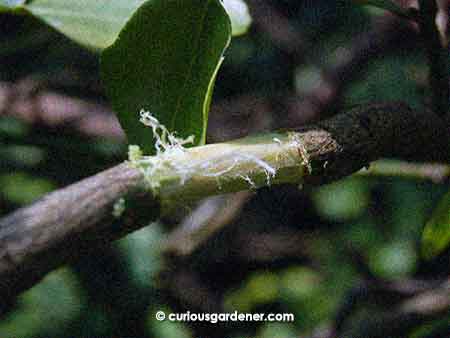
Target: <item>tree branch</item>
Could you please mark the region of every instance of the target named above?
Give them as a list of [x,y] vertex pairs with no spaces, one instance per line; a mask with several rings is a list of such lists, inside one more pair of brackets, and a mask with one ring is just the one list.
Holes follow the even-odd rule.
[[437,184],[442,183],[447,183],[450,179],[450,165],[438,163],[415,163],[396,160],[382,160],[374,162],[370,166],[370,168],[361,170],[357,174],[362,176],[395,177],[399,177],[420,180],[430,181]]
[[211,197],[206,199],[183,220],[179,225],[169,236],[163,244],[163,251],[167,254],[174,254],[178,256],[186,256],[190,254],[202,244],[208,240],[213,234],[220,230],[241,212],[244,205],[251,197],[251,193],[243,190],[242,192]]
[[442,47],[440,33],[436,21],[438,13],[438,8],[436,0],[420,0],[420,14],[419,19],[422,38],[424,42],[428,57],[429,69],[429,80],[432,93],[431,97],[432,101],[433,109],[436,113],[444,115],[448,112],[448,107],[450,94],[449,77],[449,61],[448,63],[449,54],[446,46]]
[[[5,298],[11,297],[32,286],[53,269],[89,251],[93,250],[138,228],[144,226],[157,215],[157,206],[150,195],[143,190],[141,172],[122,164],[66,188],[53,192],[30,206],[18,210],[0,221],[0,297]],[[130,203],[134,202],[135,207],[130,206],[118,222],[112,215],[113,204],[120,198],[128,196]],[[144,212],[148,209],[154,209],[153,213]]]
[[371,338],[394,337],[398,337],[410,333],[412,329],[419,326],[448,312],[450,305],[450,284],[445,281],[442,285],[432,290],[426,291],[412,298],[407,300],[398,306],[391,312],[378,315],[374,320],[361,323],[360,326],[352,329],[348,332],[342,332],[343,336],[352,338],[363,337]]
[[[448,280],[439,282],[405,280],[401,283],[393,282],[383,282],[379,284],[363,285],[351,291],[349,299],[343,304],[334,326],[323,327],[316,330],[310,338],[335,338],[339,337],[360,338],[404,337],[414,329],[431,320],[436,319],[447,313],[450,306],[450,284]],[[348,318],[361,297],[372,303],[377,302],[390,307],[390,311],[375,313],[354,322]]]
[[[58,266],[76,258],[83,252],[96,250],[104,244],[147,224],[160,215],[159,198],[153,195],[146,186],[147,182],[141,170],[125,164],[120,165],[50,194],[28,207],[23,208],[0,220],[0,298],[7,299],[25,290],[35,284],[50,271]],[[380,157],[395,157],[427,161],[450,162],[450,146],[448,140],[449,124],[433,114],[411,110],[408,106],[396,102],[361,107],[314,125],[304,127],[295,133],[300,143],[296,150],[298,166],[290,169],[305,167],[305,156],[312,170],[303,177],[296,174],[291,177],[298,181],[280,180],[285,183],[322,184],[350,175]],[[178,185],[172,194],[184,201],[187,187],[203,194],[194,198],[203,198],[207,195],[248,189],[249,184],[224,184],[224,189],[218,184],[214,187],[196,187],[194,181]],[[217,155],[218,149],[231,145],[228,143],[192,148],[186,156],[205,153]],[[115,203],[121,198],[126,198],[125,212],[117,219],[112,216]],[[247,175],[255,175],[254,158],[248,157]],[[275,141],[271,139],[266,149],[273,149]],[[244,139],[232,144],[242,144],[246,150]],[[263,143],[258,149],[264,149]]]
[[123,132],[117,119],[109,108],[99,104],[68,96],[45,88],[45,86],[36,80],[31,78],[26,78],[13,83],[0,81],[0,116],[11,116],[39,127],[68,127],[78,132],[83,135],[101,137],[114,138],[122,140],[125,138]]

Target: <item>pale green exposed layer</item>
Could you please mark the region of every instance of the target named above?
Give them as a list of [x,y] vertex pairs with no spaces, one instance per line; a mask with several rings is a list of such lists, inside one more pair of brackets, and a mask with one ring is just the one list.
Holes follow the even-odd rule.
[[[156,156],[147,156],[130,159],[132,165],[141,168],[145,176],[145,180],[149,187],[161,200],[165,205],[194,200],[215,194],[251,189],[281,183],[294,183],[298,184],[310,169],[308,157],[297,133],[288,134],[268,134],[260,136],[253,136],[225,143],[214,144],[187,149],[179,148],[160,153]],[[137,150],[133,148],[133,155]]]

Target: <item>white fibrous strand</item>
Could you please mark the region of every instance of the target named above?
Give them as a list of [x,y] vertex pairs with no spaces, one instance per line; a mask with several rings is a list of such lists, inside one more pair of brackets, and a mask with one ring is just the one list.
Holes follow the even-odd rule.
[[240,175],[241,178],[249,184],[251,188],[257,188],[256,184],[253,181],[248,175]]
[[275,137],[273,139],[274,142],[280,145],[282,145],[282,141],[279,139]]
[[[153,190],[158,189],[160,185],[160,178],[168,172],[175,171],[179,173],[182,181],[186,179],[185,171],[182,164],[183,161],[178,160],[185,156],[185,145],[194,142],[194,136],[192,135],[184,139],[176,136],[175,133],[171,133],[156,117],[152,116],[150,112],[143,110],[139,112],[140,118],[140,122],[152,129],[153,137],[155,140],[155,144],[156,156],[143,156],[137,161],[138,166],[142,168],[147,181]],[[136,150],[131,151],[131,145],[130,147],[130,153],[136,154]],[[136,165],[136,162],[130,158],[130,161]]]
[[[176,177],[181,185],[194,176],[199,176],[216,178],[220,188],[220,181],[235,178],[240,178],[248,182],[251,187],[255,189],[256,185],[249,175],[239,172],[240,166],[248,166],[248,164],[253,164],[253,172],[264,172],[267,178],[267,183],[269,186],[271,180],[276,174],[276,169],[259,157],[245,152],[239,149],[235,149],[215,154],[204,159],[194,159],[189,153],[185,147],[186,144],[193,143],[194,139],[192,135],[185,139],[178,137],[172,133],[149,112],[141,109],[140,114],[140,122],[152,129],[155,144],[156,156],[140,156],[138,150],[130,147],[130,162],[142,168],[147,182],[153,190],[158,190],[163,179],[169,177]],[[281,144],[278,138],[275,142]]]
[[153,137],[156,139],[155,146],[158,155],[163,152],[178,150],[183,150],[185,144],[192,144],[194,141],[194,136],[192,135],[185,139],[176,137],[174,133],[169,132],[167,128],[162,124],[149,112],[141,109],[140,113],[140,122],[147,126],[152,128],[153,133]]

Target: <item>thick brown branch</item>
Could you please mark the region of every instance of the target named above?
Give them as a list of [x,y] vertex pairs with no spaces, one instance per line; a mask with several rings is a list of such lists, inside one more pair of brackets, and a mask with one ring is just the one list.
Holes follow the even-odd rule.
[[[141,187],[142,181],[140,172],[122,164],[63,189],[53,192],[30,206],[19,210],[1,220],[0,225],[0,298],[10,297],[34,285],[49,271],[87,251],[92,250],[140,227],[147,225],[155,215],[157,208],[148,193],[144,193]],[[120,220],[113,217],[113,205],[120,197],[127,197],[127,203],[136,203],[135,207],[129,207]],[[146,213],[147,208],[154,212]]]
[[[159,214],[159,207],[152,195],[143,191],[144,181],[141,171],[122,164],[61,190],[54,192],[28,207],[20,209],[0,221],[0,298],[10,297],[34,285],[47,273],[59,265],[76,258],[85,250],[94,250],[100,246],[138,228],[146,225]],[[307,153],[308,160],[312,168],[312,173],[304,179],[306,184],[320,184],[332,181],[353,173],[380,157],[399,157],[431,161],[450,162],[450,146],[448,140],[448,124],[434,114],[414,111],[404,104],[389,103],[387,104],[361,107],[318,124],[309,126],[302,129],[299,136]],[[112,213],[115,202],[122,197],[126,198],[127,210],[120,219],[114,219]]]

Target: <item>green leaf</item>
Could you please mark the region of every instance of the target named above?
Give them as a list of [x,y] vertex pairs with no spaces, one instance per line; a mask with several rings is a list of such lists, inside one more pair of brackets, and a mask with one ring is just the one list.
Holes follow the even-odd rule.
[[431,218],[426,225],[423,233],[422,242],[422,253],[425,258],[430,259],[444,251],[450,244],[450,192],[448,192],[439,203],[437,207],[434,211]]
[[323,186],[315,190],[312,196],[316,208],[322,217],[332,220],[341,221],[347,221],[359,217],[367,209],[370,199],[370,188],[367,181],[352,177],[338,182]]
[[219,0],[154,0],[146,3],[138,10],[121,32],[117,41],[103,52],[101,59],[101,71],[107,93],[131,144],[138,144],[147,152],[153,151],[152,131],[140,123],[138,113],[142,108],[149,111],[172,132],[176,131],[178,136],[185,137],[194,135],[196,144],[204,143],[209,108],[215,76],[222,61],[224,51],[230,42],[231,32],[230,20]]
[[0,195],[7,200],[17,204],[23,204],[23,205],[31,203],[45,194],[48,193],[56,188],[53,182],[46,179],[33,176],[23,172],[12,172],[10,173],[0,175]]
[[122,28],[131,16],[146,0],[116,0],[104,1],[82,0],[34,0],[26,2],[23,0],[0,0],[0,11],[7,9],[11,11],[24,10],[39,18],[52,27],[79,43],[95,49],[102,49],[110,45],[114,42]]
[[386,10],[391,12],[399,16],[404,18],[411,19],[413,18],[408,10],[402,7],[395,2],[390,0],[352,0],[356,3],[362,5],[367,5],[372,6]]
[[65,267],[49,274],[38,284],[31,289],[21,295],[18,300],[19,305],[14,310],[2,316],[0,323],[0,332],[2,332],[2,337],[27,337],[58,336],[61,329],[69,326],[83,314],[83,310],[86,309],[87,301],[85,293],[74,272]]
[[244,34],[247,32],[252,22],[252,19],[250,15],[248,7],[243,0],[223,0],[223,4],[225,9],[230,17],[232,29],[233,36],[236,36]]

